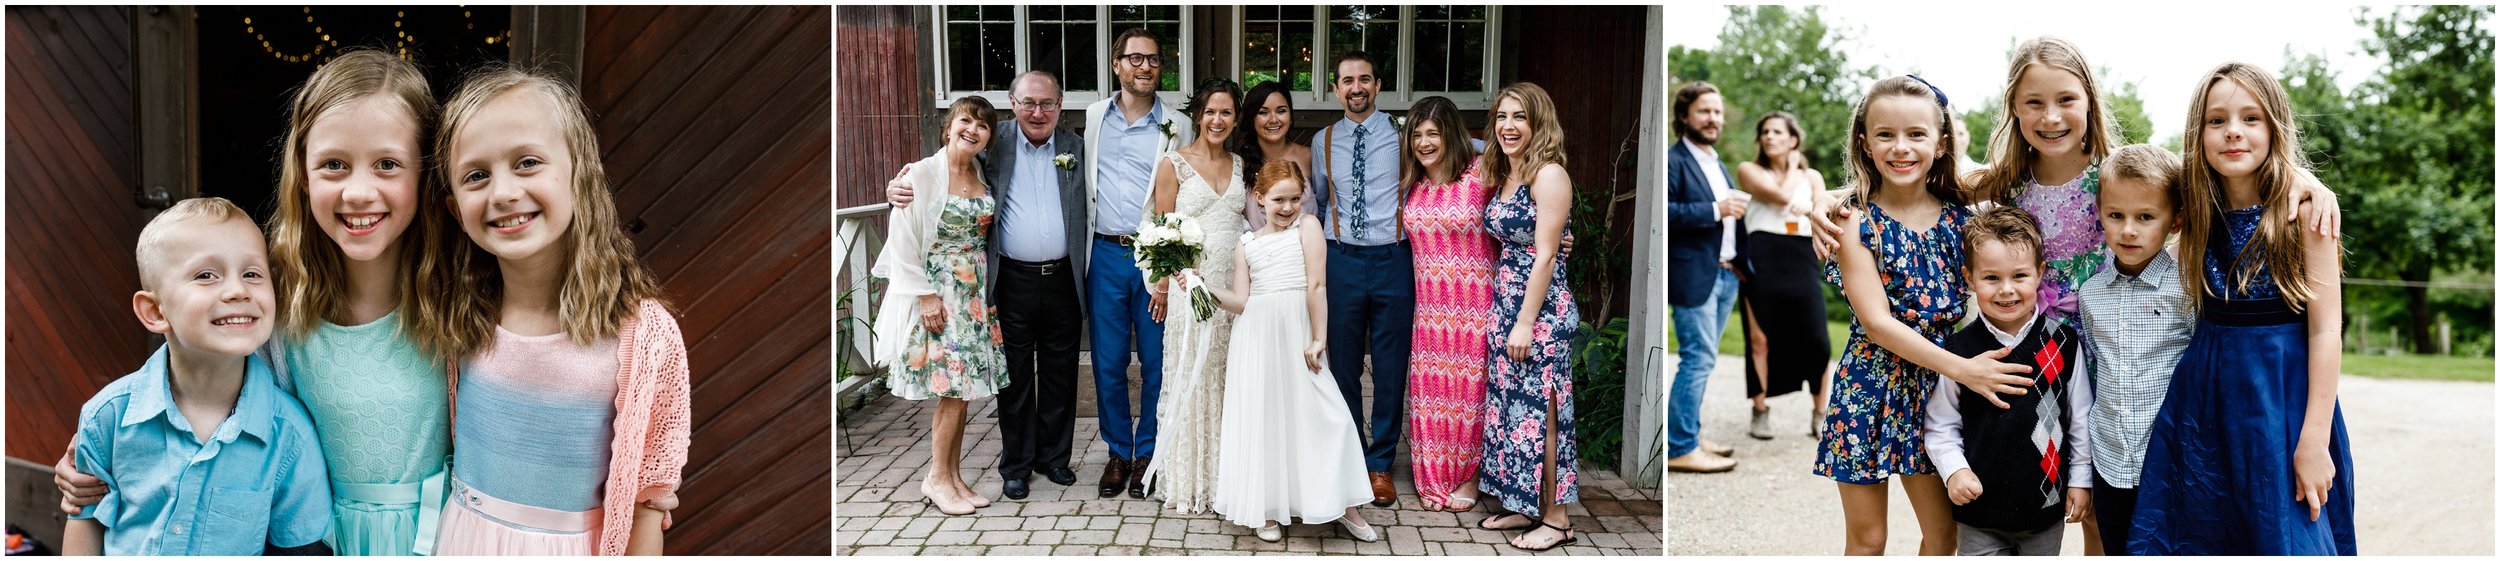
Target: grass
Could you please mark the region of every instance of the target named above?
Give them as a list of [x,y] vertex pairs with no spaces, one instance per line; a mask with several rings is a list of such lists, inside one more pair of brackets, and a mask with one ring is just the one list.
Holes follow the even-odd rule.
[[[2364,355],[2347,353],[2343,359],[2344,374],[2385,379],[2409,379],[2476,382],[2494,382],[2495,359],[2491,357],[2473,357],[2418,355]],[[1723,331],[1718,354],[1734,357],[1742,357],[1744,349],[1741,321],[1731,320]],[[1827,322],[1831,355],[1836,361],[1848,337],[1848,324],[1844,322]],[[1673,329],[1668,332],[1668,349],[1675,348]]]

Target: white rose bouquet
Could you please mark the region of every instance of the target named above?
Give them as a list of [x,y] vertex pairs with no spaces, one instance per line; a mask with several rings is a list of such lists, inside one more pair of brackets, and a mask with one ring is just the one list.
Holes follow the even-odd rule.
[[[1150,285],[1172,277],[1184,270],[1195,268],[1204,252],[1204,231],[1198,224],[1178,212],[1152,216],[1137,232],[1135,259],[1145,282]],[[1209,319],[1217,308],[1214,297],[1203,288],[1193,286],[1190,290],[1190,305],[1199,320]]]

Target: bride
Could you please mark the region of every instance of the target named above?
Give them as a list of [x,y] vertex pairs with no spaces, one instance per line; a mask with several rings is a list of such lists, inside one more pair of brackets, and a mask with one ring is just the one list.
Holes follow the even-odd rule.
[[[1217,468],[1217,436],[1222,426],[1223,382],[1233,315],[1219,311],[1202,320],[1196,316],[1179,279],[1165,279],[1159,288],[1168,293],[1156,319],[1165,323],[1163,379],[1157,414],[1159,429],[1154,461],[1144,468],[1143,478],[1150,491],[1160,495],[1166,507],[1189,513],[1204,512],[1212,502]],[[1229,289],[1233,275],[1235,241],[1246,230],[1239,158],[1222,148],[1235,126],[1241,90],[1230,80],[1212,79],[1201,84],[1184,110],[1195,120],[1195,142],[1163,155],[1156,165],[1153,183],[1153,214],[1178,213],[1199,224],[1209,242],[1200,256],[1199,267],[1215,287]],[[1211,183],[1209,178],[1222,178],[1222,183]]]

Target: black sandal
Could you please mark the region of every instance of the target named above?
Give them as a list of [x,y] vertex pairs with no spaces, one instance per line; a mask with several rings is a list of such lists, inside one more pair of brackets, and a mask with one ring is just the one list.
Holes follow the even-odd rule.
[[[1541,519],[1534,519],[1537,528],[1556,530],[1562,532],[1563,537],[1542,548],[1533,548],[1521,547],[1513,543],[1513,547],[1522,551],[1537,552],[1548,551],[1564,545],[1577,542],[1576,533],[1570,527],[1559,527],[1544,523]],[[1534,532],[1533,528],[1529,532]]]
[[[1480,520],[1477,525],[1479,529],[1498,532],[1504,532],[1518,530],[1533,530],[1538,521],[1534,518],[1526,515],[1514,512],[1497,514]],[[1532,522],[1531,526],[1510,527],[1496,528],[1486,526],[1487,523],[1493,520],[1500,519],[1507,516],[1517,516]]]

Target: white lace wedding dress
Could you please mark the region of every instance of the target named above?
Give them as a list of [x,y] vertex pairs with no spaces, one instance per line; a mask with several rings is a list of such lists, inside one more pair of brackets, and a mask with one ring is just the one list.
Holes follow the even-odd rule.
[[1306,287],[1306,265],[1299,233],[1291,229],[1281,232],[1244,235],[1241,251],[1246,257],[1251,279],[1244,313],[1236,319],[1226,375],[1218,487],[1213,502],[1215,510],[1231,523],[1256,528],[1271,520],[1290,525],[1295,517],[1313,525],[1337,520],[1348,507],[1372,501],[1357,431],[1339,388],[1324,364],[1316,373],[1306,365],[1302,352],[1312,337]]
[[[1143,476],[1168,508],[1189,513],[1204,512],[1211,504],[1217,477],[1217,439],[1223,420],[1224,380],[1233,314],[1217,309],[1205,320],[1197,319],[1177,278],[1167,302],[1164,330],[1163,376],[1157,413],[1158,428],[1152,463]],[[1174,209],[1199,224],[1207,243],[1196,268],[1207,283],[1230,290],[1233,278],[1236,243],[1247,227],[1243,212],[1246,199],[1239,156],[1232,156],[1231,171],[1221,194],[1175,151],[1163,155],[1173,166],[1179,183]]]

